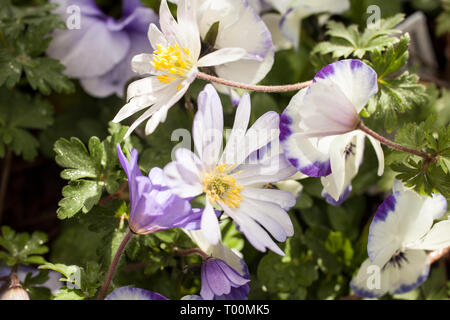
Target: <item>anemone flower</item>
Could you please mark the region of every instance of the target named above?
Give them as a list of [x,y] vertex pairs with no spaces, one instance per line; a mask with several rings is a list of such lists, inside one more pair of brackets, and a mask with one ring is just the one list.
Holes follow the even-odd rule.
[[154,53],[143,53],[134,57],[132,61],[132,69],[139,74],[149,76],[131,83],[128,88],[127,95],[127,102],[112,121],[119,122],[144,109],[149,108],[130,126],[127,136],[140,124],[148,119],[145,129],[145,134],[151,134],[161,122],[165,121],[168,111],[186,92],[198,73],[198,67],[216,67],[245,58],[249,53],[242,47],[223,47],[200,57],[201,51],[200,35],[197,23],[197,7],[195,1],[183,0],[178,1],[177,14],[177,22],[173,17],[168,7],[166,0],[162,0],[160,7],[160,31],[155,24],[150,24],[148,35],[149,40],[154,50]]
[[293,236],[293,225],[284,208],[292,207],[296,200],[290,192],[259,187],[260,184],[266,184],[283,180],[293,175],[296,171],[280,153],[261,161],[246,163],[247,156],[272,141],[278,140],[279,115],[274,112],[268,112],[263,115],[247,130],[250,118],[250,98],[248,94],[244,95],[237,109],[233,128],[225,148],[222,153],[223,123],[223,112],[220,98],[212,85],[207,85],[198,98],[198,111],[195,116],[193,126],[193,135],[196,154],[185,148],[180,148],[175,152],[176,160],[168,164],[164,169],[168,184],[175,193],[183,197],[194,197],[202,194],[206,195],[205,207],[201,221],[201,227],[204,237],[212,244],[217,244],[220,239],[220,230],[218,220],[214,212],[213,205],[217,204],[227,216],[231,217],[254,247],[263,252],[268,248],[281,255],[285,255],[274,242],[264,228],[268,230],[277,241],[285,241],[287,236]]
[[321,177],[324,188],[323,194],[331,204],[340,204],[350,193],[352,180],[356,175],[362,160],[366,135],[374,147],[379,162],[378,175],[382,175],[384,171],[384,155],[380,143],[372,137],[357,129],[360,122],[359,113],[367,103],[371,96],[377,92],[377,75],[373,69],[359,60],[342,60],[329,65],[320,70],[316,75],[311,86],[298,92],[292,99],[286,109],[281,116],[280,127],[280,141],[286,156],[294,167],[304,174],[311,177]]
[[[150,22],[156,23],[159,19],[154,11],[141,5],[139,0],[129,0],[123,1],[122,11],[123,16],[118,20],[104,14],[96,4],[94,0],[51,0],[60,5],[56,11],[64,21],[70,21],[70,15],[79,14],[79,26],[65,30],[57,30],[52,34],[53,39],[47,51],[49,56],[59,60],[66,67],[65,74],[73,78],[79,79],[82,86],[86,92],[95,97],[104,97],[115,94],[122,98],[127,81],[137,76],[130,68],[131,58],[142,51],[151,51],[146,35]],[[70,11],[77,7],[79,11]]]
[[410,291],[422,284],[428,277],[430,263],[425,250],[438,250],[450,246],[450,220],[444,220],[437,222],[433,225],[434,220],[441,219],[447,208],[447,201],[442,195],[435,195],[431,197],[422,196],[411,190],[396,187],[393,194],[386,198],[384,202],[380,205],[370,225],[368,242],[367,247],[369,258],[363,262],[357,275],[351,280],[351,286],[358,296],[372,298],[381,296],[386,293],[399,294]]
[[192,209],[188,199],[181,198],[176,195],[167,187],[163,173],[161,169],[156,167],[151,170],[148,177],[142,175],[137,162],[138,158],[138,154],[136,149],[132,149],[130,161],[127,160],[120,147],[117,143],[117,153],[121,164],[125,171],[128,178],[130,201],[129,226],[132,232],[143,235],[152,233],[177,227],[182,227],[186,229],[199,229],[200,225],[201,209]]

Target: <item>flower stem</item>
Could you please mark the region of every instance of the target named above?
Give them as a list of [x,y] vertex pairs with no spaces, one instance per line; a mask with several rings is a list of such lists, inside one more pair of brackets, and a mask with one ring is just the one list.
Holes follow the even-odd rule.
[[311,85],[313,81],[300,82],[300,83],[285,85],[268,86],[262,85],[252,85],[236,82],[229,80],[222,79],[202,72],[198,72],[197,78],[208,81],[214,82],[228,86],[252,91],[269,92],[280,92],[297,91],[301,89],[305,88]]
[[191,248],[193,249],[182,250],[178,250],[177,249],[176,254],[180,256],[184,256],[192,254],[197,254],[199,255],[205,260],[209,258],[209,255],[207,254],[202,250],[198,248]]
[[3,215],[4,203],[8,184],[11,166],[12,157],[12,153],[11,149],[7,148],[6,154],[4,159],[4,163],[2,173],[1,183],[0,188],[0,226],[1,224]]
[[108,271],[108,273],[104,283],[97,298],[97,300],[103,300],[105,297],[116,268],[122,254],[127,244],[134,234],[133,234],[130,229],[122,241],[115,255]]
[[434,162],[436,161],[435,156],[418,150],[409,148],[398,144],[380,135],[364,125],[361,121],[356,128],[371,136],[382,143],[392,148],[403,152],[412,154],[423,158],[428,161]]

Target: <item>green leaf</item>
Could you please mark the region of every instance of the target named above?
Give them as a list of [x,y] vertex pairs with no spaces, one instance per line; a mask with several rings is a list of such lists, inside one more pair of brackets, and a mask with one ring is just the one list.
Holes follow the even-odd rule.
[[401,32],[393,28],[405,19],[403,14],[399,14],[385,19],[381,19],[379,28],[371,27],[365,28],[363,32],[359,32],[357,25],[352,25],[348,27],[339,22],[331,21],[326,25],[328,29],[326,33],[330,37],[330,41],[321,42],[315,46],[313,53],[317,53],[324,55],[331,53],[333,58],[347,57],[352,56],[361,59],[368,53],[383,49],[398,42],[398,40],[394,35]]
[[66,287],[64,287],[59,290],[54,299],[55,300],[84,300],[85,298],[81,290],[74,289],[70,289]]
[[72,217],[81,210],[84,213],[89,212],[100,199],[102,194],[102,186],[97,181],[83,180],[77,180],[75,181],[70,181],[68,185],[64,187],[62,191],[63,199],[58,203],[59,207],[57,211],[58,218],[63,219],[70,218]]
[[219,25],[220,21],[217,21],[213,23],[210,28],[207,32],[204,38],[204,42],[212,48],[214,48],[216,41],[219,29]]
[[0,19],[0,39],[2,46],[0,49],[0,86],[4,84],[10,89],[18,84],[24,74],[28,82],[32,89],[37,90],[44,94],[50,94],[51,90],[68,93],[74,91],[74,85],[63,73],[64,66],[56,60],[44,56],[45,51],[50,43],[51,39],[48,35],[56,28],[66,28],[60,16],[51,12],[56,6],[51,4],[32,6],[15,7],[8,2],[1,5],[4,6]]
[[[82,178],[96,178],[98,174],[97,165],[94,159],[93,159],[84,145],[78,138],[72,137],[70,141],[63,138],[56,141],[54,148],[56,155],[55,160],[61,167],[69,168],[62,171],[61,176],[63,179],[72,180],[76,180]],[[93,136],[90,140],[97,140],[99,139]],[[94,152],[99,153],[96,148]]]
[[436,22],[437,22],[436,33],[439,37],[445,34],[450,32],[450,1],[446,0],[442,0],[443,8],[444,9],[442,13],[437,17]]
[[22,155],[25,160],[30,161],[34,159],[37,155],[37,149],[39,145],[38,140],[26,129],[45,129],[53,123],[53,108],[48,102],[36,96],[32,99],[29,95],[16,91],[9,90],[4,87],[0,89],[0,145],[1,149],[7,147],[13,150],[16,155]]
[[44,245],[47,240],[47,235],[42,232],[35,232],[30,235],[29,233],[15,233],[9,226],[3,226],[1,229],[2,235],[0,238],[0,246],[7,250],[2,256],[6,261],[7,265],[12,266],[18,264],[22,264],[26,265],[33,264],[43,264],[47,262],[40,255],[47,253],[49,248]]
[[447,285],[446,271],[444,266],[437,266],[432,268],[428,279],[424,282],[420,288],[424,299],[429,300],[448,300],[446,289]]
[[[59,219],[71,218],[79,212],[87,213],[98,203],[105,189],[110,194],[115,193],[123,182],[124,174],[118,160],[116,145],[121,142],[128,129],[129,128],[120,125],[110,123],[110,135],[105,140],[101,141],[95,136],[90,138],[87,147],[77,138],[73,137],[69,140],[62,138],[56,141],[54,147],[56,154],[55,160],[61,166],[65,168],[61,174],[62,178],[69,180],[69,184],[63,188],[62,193],[64,197],[59,203],[59,207],[57,211]],[[124,141],[125,154],[133,147],[129,138]]]
[[395,78],[391,78],[379,79],[379,91],[369,101],[368,109],[371,111],[375,110],[374,115],[375,119],[383,119],[385,127],[388,131],[392,131],[397,123],[398,113],[402,114],[411,109],[414,105],[418,105],[425,102],[427,98],[425,88],[424,86],[418,83],[419,79],[417,75],[406,72]]

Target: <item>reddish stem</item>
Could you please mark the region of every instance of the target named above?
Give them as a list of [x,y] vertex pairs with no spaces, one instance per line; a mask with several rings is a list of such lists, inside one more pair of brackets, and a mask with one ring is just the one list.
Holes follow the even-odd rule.
[[97,300],[103,300],[105,297],[116,268],[122,254],[127,244],[134,234],[133,234],[130,229],[122,241],[115,255],[111,264],[105,281],[103,285],[97,298]]
[[222,79],[202,72],[198,72],[197,78],[204,80],[221,84],[231,87],[239,88],[245,90],[265,92],[280,92],[297,91],[301,89],[305,88],[311,85],[313,81],[300,82],[300,83],[285,85],[268,86],[262,85],[252,85],[236,82],[229,80]]
[[356,128],[371,136],[382,143],[394,149],[396,149],[403,152],[413,154],[423,158],[426,160],[434,162],[436,160],[434,156],[424,152],[406,147],[398,144],[380,135],[364,125],[361,121]]
[[177,249],[176,254],[180,256],[184,256],[192,254],[197,254],[199,255],[205,260],[211,257],[202,250],[198,248],[191,248],[193,249],[182,250],[178,250]]

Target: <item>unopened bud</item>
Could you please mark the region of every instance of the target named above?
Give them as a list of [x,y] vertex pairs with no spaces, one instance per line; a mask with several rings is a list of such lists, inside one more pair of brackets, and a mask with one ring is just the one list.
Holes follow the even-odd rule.
[[0,300],[30,300],[28,293],[22,287],[16,275],[14,273],[11,278],[11,284],[4,294],[1,296]]

